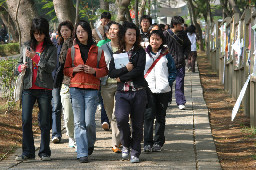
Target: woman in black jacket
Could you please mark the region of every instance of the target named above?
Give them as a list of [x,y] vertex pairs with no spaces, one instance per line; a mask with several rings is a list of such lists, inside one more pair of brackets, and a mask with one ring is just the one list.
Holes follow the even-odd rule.
[[[128,159],[131,148],[131,157],[130,161],[133,163],[139,162],[139,158],[141,151],[141,147],[140,143],[143,137],[143,128],[144,114],[147,102],[147,98],[146,91],[147,83],[144,77],[144,72],[146,59],[146,55],[144,49],[140,45],[140,37],[139,30],[134,23],[125,22],[123,25],[124,29],[124,41],[123,45],[124,53],[120,54],[114,54],[113,58],[111,59],[109,71],[109,76],[113,78],[117,78],[117,91],[115,97],[116,101],[115,110],[115,115],[117,120],[117,124],[120,131],[121,141],[123,146],[122,153],[122,159]],[[117,57],[120,57],[121,55],[126,56],[129,61],[124,67],[119,68],[117,64]],[[132,135],[130,129],[129,122],[129,114],[132,122]]]

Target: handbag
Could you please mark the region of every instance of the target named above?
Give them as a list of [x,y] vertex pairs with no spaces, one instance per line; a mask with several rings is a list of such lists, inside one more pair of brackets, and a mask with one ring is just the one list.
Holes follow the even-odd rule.
[[[21,100],[22,96],[23,86],[24,78],[26,71],[26,69],[24,69],[18,76],[15,82],[14,94],[14,98],[15,102],[16,102],[20,100]],[[26,50],[28,48],[23,48],[23,64],[25,64],[26,60],[26,54],[25,56]]]

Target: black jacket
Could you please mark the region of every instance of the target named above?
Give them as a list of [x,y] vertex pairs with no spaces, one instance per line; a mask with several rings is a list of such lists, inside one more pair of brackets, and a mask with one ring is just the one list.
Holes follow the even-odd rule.
[[129,72],[126,67],[123,67],[119,69],[115,69],[115,67],[114,58],[111,59],[109,67],[109,77],[113,78],[117,78],[119,77],[121,81],[117,83],[117,91],[121,91],[123,89],[124,85],[125,82],[129,81],[133,81],[134,87],[137,88],[141,88],[141,87],[145,88],[148,86],[146,81],[144,78],[144,72],[146,60],[146,54],[144,49],[142,48],[133,51],[132,56],[129,61],[133,63],[134,68]]
[[[187,36],[187,34],[183,31],[177,32],[179,33],[173,34],[176,36],[172,36],[169,34],[173,33],[170,29],[165,31],[164,30],[164,34],[166,38],[166,45],[168,46],[170,53],[175,61],[176,69],[182,68],[180,67],[185,67],[185,58],[187,58],[191,50],[191,43]],[[178,37],[178,41],[173,37],[177,36]]]

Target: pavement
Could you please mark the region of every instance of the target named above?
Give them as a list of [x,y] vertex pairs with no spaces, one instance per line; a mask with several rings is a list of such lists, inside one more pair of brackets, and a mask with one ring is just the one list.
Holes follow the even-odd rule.
[[[0,169],[86,169],[155,169],[186,170],[217,170],[221,169],[217,154],[216,149],[211,132],[211,128],[209,123],[208,110],[205,102],[203,98],[203,91],[200,82],[198,70],[197,68],[195,73],[187,72],[185,79],[185,96],[187,101],[186,106],[186,110],[179,110],[176,104],[174,94],[172,103],[167,109],[165,134],[166,140],[161,152],[155,152],[147,154],[142,151],[140,158],[140,163],[135,163],[133,164],[128,161],[121,161],[121,154],[113,153],[111,150],[111,131],[105,131],[101,128],[100,119],[100,114],[97,110],[96,116],[97,132],[97,140],[95,144],[95,149],[93,153],[89,158],[89,163],[80,164],[76,158],[75,148],[68,148],[68,138],[65,133],[65,129],[63,129],[63,136],[60,144],[53,144],[52,141],[50,145],[52,152],[51,161],[41,161],[38,156],[33,160],[18,162],[14,160],[16,155],[21,155],[21,148],[17,149],[11,156],[5,160],[0,162]],[[40,139],[35,139],[35,145],[37,149],[36,154],[37,156],[40,143]]]

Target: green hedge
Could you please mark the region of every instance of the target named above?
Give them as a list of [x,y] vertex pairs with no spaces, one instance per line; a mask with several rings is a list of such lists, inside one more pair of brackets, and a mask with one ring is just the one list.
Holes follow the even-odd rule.
[[7,56],[13,54],[18,54],[20,51],[19,43],[10,43],[6,44],[1,44],[0,47],[0,55],[3,56]]

